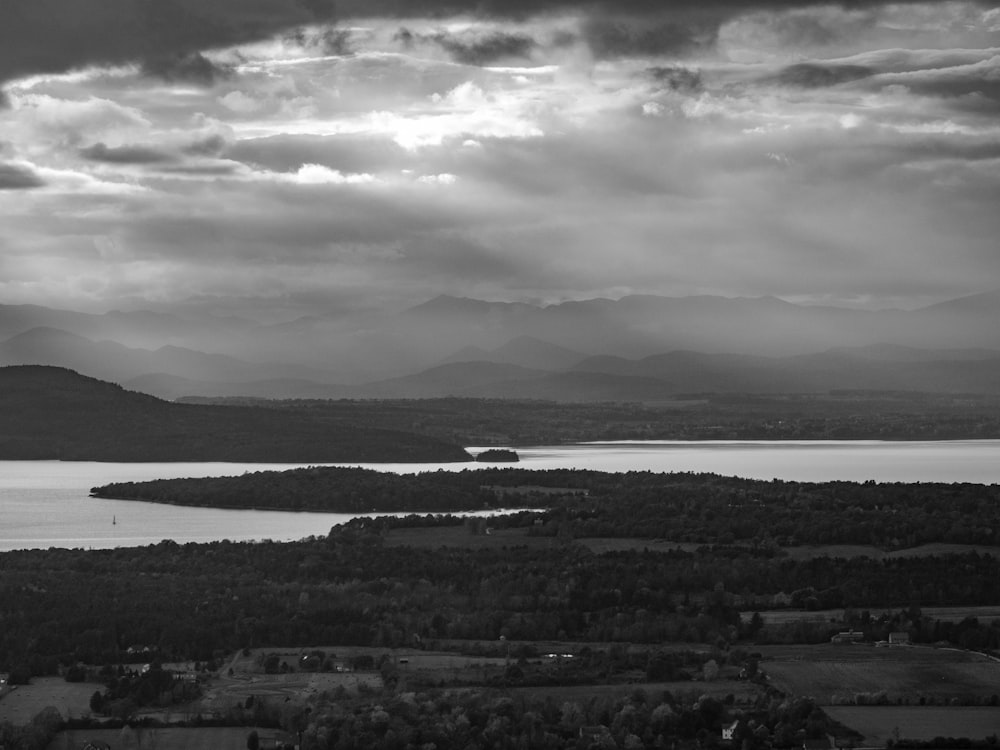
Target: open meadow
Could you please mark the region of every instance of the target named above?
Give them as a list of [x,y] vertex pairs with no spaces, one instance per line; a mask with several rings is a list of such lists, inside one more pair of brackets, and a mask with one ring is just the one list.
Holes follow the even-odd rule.
[[884,693],[887,703],[918,704],[922,697],[928,703],[989,701],[1000,689],[1000,662],[978,653],[947,648],[911,647],[876,648],[870,645],[823,645],[815,646],[758,646],[762,655],[761,666],[775,687],[791,695],[811,696],[821,705],[840,705],[873,700],[872,696]]
[[78,718],[90,714],[89,701],[95,690],[103,689],[102,685],[91,683],[70,683],[59,677],[37,677],[32,680],[31,684],[13,686],[0,700],[0,722],[9,722],[15,725],[21,725],[29,723],[31,719],[47,707],[54,707],[63,718]]
[[837,706],[824,709],[833,719],[861,733],[864,738],[863,744],[870,746],[881,746],[891,739],[906,739],[929,741],[939,737],[968,738],[974,740],[980,740],[1000,733],[1000,707],[963,707],[877,706]]

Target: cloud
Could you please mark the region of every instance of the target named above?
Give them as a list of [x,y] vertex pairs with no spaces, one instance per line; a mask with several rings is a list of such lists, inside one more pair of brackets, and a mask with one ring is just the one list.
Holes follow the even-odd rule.
[[648,68],[646,72],[651,78],[671,91],[687,93],[700,91],[703,87],[701,73],[697,70],[675,65],[676,66],[656,66]]
[[16,164],[0,162],[0,190],[22,190],[35,188],[44,186],[45,182],[30,168]]
[[145,75],[159,78],[172,82],[187,82],[207,86],[213,85],[217,80],[230,77],[233,72],[232,66],[221,65],[210,60],[200,53],[178,53],[161,56],[150,57],[142,62],[142,70]]
[[[45,0],[9,0],[0,5],[0,82],[37,73],[66,71],[93,64],[139,63],[150,75],[211,84],[226,72],[202,54],[206,50],[259,40],[318,21],[355,18],[446,18],[450,16],[517,19],[563,14],[582,15],[589,19],[583,36],[598,56],[694,52],[712,47],[723,23],[758,10],[773,25],[768,32],[779,39],[815,44],[826,42],[843,32],[837,21],[825,21],[817,14],[774,13],[806,8],[831,15],[827,0],[678,0],[665,5],[661,0],[607,0],[581,4],[578,0],[422,0],[402,4],[395,0],[342,0],[336,4],[329,0]],[[457,41],[450,51],[464,60],[475,61],[528,52],[530,39],[515,36],[491,38],[473,44]],[[351,52],[350,36],[338,30],[326,30],[318,40],[331,55]],[[866,9],[882,7],[876,0],[853,0],[850,11],[867,23]]]
[[[633,292],[841,295],[942,283],[955,287],[1000,275],[995,199],[1000,189],[1000,126],[989,108],[998,44],[959,24],[982,10],[913,6],[917,32],[898,28],[909,17],[873,4],[763,9],[747,4],[648,3],[482,5],[493,16],[430,17],[440,5],[363,6],[338,5],[343,18],[362,11],[389,16],[271,33],[227,48],[142,53],[135,64],[35,76],[7,84],[12,107],[0,112],[1,161],[45,184],[32,191],[9,188],[0,204],[1,241],[36,258],[34,284],[55,287],[44,275],[53,267],[103,282],[101,294],[176,300],[212,295],[278,300],[290,309],[334,298],[415,302],[442,291],[499,298],[595,296]],[[118,278],[105,257],[95,260],[94,237],[116,237]],[[166,58],[182,63],[156,80],[142,61]],[[952,49],[906,48],[935,36],[966,41]],[[208,75],[183,77],[184,58],[197,70],[201,58],[213,67]],[[241,0],[240,13],[263,13],[271,0]],[[554,15],[517,14],[516,8],[552,9]]]
[[152,123],[139,109],[104,98],[89,96],[84,99],[65,99],[43,94],[30,93],[13,95],[14,110],[9,114],[13,121],[23,132],[23,137],[36,143],[47,140],[57,143],[77,144],[82,140],[124,140],[131,136],[147,132]]
[[242,0],[12,0],[0,4],[0,81],[37,73],[63,71],[88,65],[180,59],[203,50],[267,37],[282,30],[332,16],[332,3],[321,0],[257,0],[253,3]]
[[866,66],[841,64],[837,65],[818,63],[799,63],[782,68],[772,79],[779,84],[807,88],[828,87],[868,77],[876,72]]
[[78,150],[83,158],[93,161],[114,164],[152,164],[170,162],[176,160],[173,155],[165,151],[153,147],[133,145],[114,147],[108,147],[103,141]]
[[225,137],[218,133],[213,133],[193,141],[185,145],[182,150],[187,154],[197,156],[217,156],[227,147],[227,141]]
[[599,58],[610,58],[641,55],[652,56],[665,55],[686,55],[711,49],[715,46],[718,29],[718,19],[706,14],[689,14],[679,19],[668,16],[648,18],[593,17],[584,24],[583,37],[595,56]]
[[1000,105],[1000,53],[988,59],[969,64],[940,67],[931,69],[881,74],[871,82],[881,86],[902,86],[914,93],[945,98],[974,97]]
[[535,39],[523,34],[494,31],[478,38],[464,39],[458,36],[440,33],[432,37],[453,59],[460,63],[470,65],[484,65],[511,58],[527,58],[536,45]]

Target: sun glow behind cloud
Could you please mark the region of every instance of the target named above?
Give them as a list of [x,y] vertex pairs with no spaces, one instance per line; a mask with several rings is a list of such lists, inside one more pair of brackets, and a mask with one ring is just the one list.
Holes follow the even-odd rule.
[[204,51],[196,78],[152,76],[142,65],[96,66],[11,80],[4,88],[9,107],[0,110],[0,219],[4,301],[109,306],[210,295],[309,305],[319,292],[365,305],[413,302],[440,292],[511,298],[562,299],[629,292],[712,293],[911,303],[978,290],[1000,276],[995,205],[1000,197],[1000,38],[995,11],[968,2],[842,10],[833,6],[747,11],[723,22],[714,44],[656,45],[641,38],[632,49],[605,31],[598,45],[588,18],[552,14],[523,20],[354,19],[339,26],[312,26],[257,42]]

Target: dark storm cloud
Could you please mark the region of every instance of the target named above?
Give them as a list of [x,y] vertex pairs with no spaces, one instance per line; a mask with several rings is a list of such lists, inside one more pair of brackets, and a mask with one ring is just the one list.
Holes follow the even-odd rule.
[[180,59],[204,49],[267,37],[287,28],[332,16],[332,4],[324,0],[261,0],[251,3],[240,0],[4,0],[0,5],[0,81],[34,73],[59,72],[87,65],[137,62]]
[[0,190],[19,190],[36,188],[44,186],[44,181],[30,169],[13,164],[6,164],[0,161]]
[[206,86],[211,86],[218,80],[230,77],[234,71],[231,67],[217,64],[213,62],[199,52],[183,54],[173,54],[149,58],[142,62],[142,71],[144,75],[163,79],[170,82],[181,81]]
[[786,67],[781,70],[773,77],[773,81],[780,84],[808,88],[828,87],[869,77],[873,75],[876,71],[865,66],[857,65],[813,63],[798,63]]
[[992,114],[1000,110],[1000,56],[995,55],[971,63],[960,58],[950,62],[937,56],[926,61],[922,69],[914,65],[910,69],[897,72],[880,73],[864,81],[864,87],[874,91],[884,91],[897,87],[916,95],[940,100],[944,105],[952,109],[972,113]]
[[82,157],[91,161],[115,164],[150,164],[171,162],[175,159],[173,155],[162,150],[146,146],[130,145],[115,147],[110,147],[101,141],[90,146],[80,149],[79,153]]
[[[522,18],[555,12],[580,11],[647,17],[694,11],[700,12],[707,11],[718,17],[727,17],[744,12],[759,10],[783,10],[832,4],[827,0],[673,0],[669,3],[662,0],[598,0],[591,2],[576,0],[341,0],[337,4],[338,14],[345,16],[385,16],[408,17],[422,16],[443,17],[451,15],[476,15],[503,18]],[[851,0],[840,4],[848,8],[877,7],[886,4],[881,0]]]
[[344,56],[353,54],[354,50],[351,40],[351,30],[326,27],[318,30],[311,30],[303,28],[294,29],[285,36],[286,40],[295,43],[304,48],[313,48],[321,50],[326,55]]
[[[210,82],[219,73],[195,54],[208,48],[261,39],[312,21],[343,17],[443,17],[457,14],[513,18],[563,11],[584,11],[592,17],[584,35],[598,54],[611,56],[648,52],[681,52],[710,44],[720,23],[743,12],[829,5],[825,0],[677,0],[668,4],[658,0],[607,0],[585,3],[572,0],[341,0],[335,7],[330,0],[133,0],[4,0],[0,5],[0,81],[34,73],[59,72],[87,65],[140,62],[152,73]],[[874,0],[855,0],[845,5],[850,8],[876,7],[883,4]],[[347,40],[332,37],[334,50]],[[477,51],[488,57],[489,46]]]
[[679,20],[668,18],[613,18],[597,17],[589,19],[584,25],[583,34],[585,41],[597,57],[608,58],[637,55],[683,55],[714,47],[718,30],[718,18],[689,16]]
[[487,65],[502,59],[527,57],[537,44],[534,39],[527,35],[497,31],[475,39],[467,40],[448,34],[435,34],[431,38],[438,44],[457,62],[469,65]]
[[649,76],[669,90],[684,93],[701,91],[702,87],[701,72],[680,66],[653,66],[646,71]]

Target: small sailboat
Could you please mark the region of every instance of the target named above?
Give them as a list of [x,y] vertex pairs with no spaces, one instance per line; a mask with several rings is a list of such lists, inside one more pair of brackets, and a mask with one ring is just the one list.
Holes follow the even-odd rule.
[[116,525],[116,516],[113,515],[112,525]]

